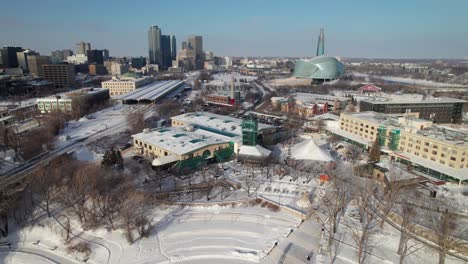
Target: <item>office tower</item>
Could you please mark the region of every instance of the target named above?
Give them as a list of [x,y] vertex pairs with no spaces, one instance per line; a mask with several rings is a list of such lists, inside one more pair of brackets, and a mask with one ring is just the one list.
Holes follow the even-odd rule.
[[196,55],[200,55],[203,54],[203,49],[202,36],[190,36],[188,39],[188,41],[190,45],[193,49],[194,50]]
[[105,49],[102,50],[103,56],[103,58],[104,60],[108,60],[109,58],[109,50]]
[[214,53],[212,51],[208,51],[206,52],[205,53],[205,60],[213,60],[214,58]]
[[143,57],[134,57],[136,58],[131,58],[131,64],[132,68],[139,69],[140,69],[146,65],[146,59]]
[[202,36],[190,36],[188,39],[189,47],[190,45],[195,52],[195,68],[198,69],[203,69],[204,65],[204,58],[203,47]]
[[103,64],[104,61],[103,56],[103,52],[102,50],[98,50],[94,49],[95,50],[88,50],[87,53],[87,59],[89,64]]
[[55,88],[67,88],[75,85],[75,79],[76,75],[75,72],[74,65],[66,63],[61,63],[59,64],[46,64],[42,65],[44,79],[54,82]]
[[31,50],[24,50],[26,51],[17,52],[17,54],[18,66],[24,70],[28,70],[28,56],[38,55],[40,54],[36,52]]
[[15,68],[19,66],[18,64],[17,53],[22,51],[24,50],[20,47],[3,47],[2,51],[1,49],[2,57],[2,63],[4,68]]
[[50,59],[49,56],[32,55],[27,57],[28,65],[29,70],[32,75],[36,77],[43,77],[43,70],[42,66],[50,63]]
[[56,51],[52,51],[51,56],[51,61],[54,63],[58,63],[67,60],[68,57],[73,55],[73,51],[69,50],[54,50]]
[[182,47],[181,48],[182,50],[189,49],[189,47],[187,41],[182,41],[182,46],[181,44]]
[[62,50],[63,60],[67,60],[65,59],[69,56],[72,56],[73,55],[73,51],[68,49],[66,50]]
[[176,43],[176,39],[174,35],[170,35],[170,39],[171,53],[171,60],[176,60],[177,55],[177,51],[176,48],[177,47]]
[[169,35],[162,35],[161,37],[161,41],[162,61],[162,69],[166,69],[172,66],[171,51],[171,39]]
[[324,31],[322,27],[320,30],[320,31],[317,47],[317,54],[315,55],[319,56],[324,55]]
[[161,65],[162,61],[161,40],[161,29],[157,26],[151,26],[149,29],[148,33],[149,53],[149,64],[156,64]]
[[89,64],[89,74],[92,75],[103,75],[107,74],[106,66],[105,68],[104,65],[98,64]]
[[76,53],[78,54],[82,54],[86,55],[88,50],[91,50],[91,46],[90,43],[81,42],[77,44],[76,45]]

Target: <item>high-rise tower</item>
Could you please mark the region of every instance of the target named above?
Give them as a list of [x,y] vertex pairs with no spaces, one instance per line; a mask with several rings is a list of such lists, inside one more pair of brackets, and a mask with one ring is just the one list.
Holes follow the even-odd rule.
[[171,60],[176,60],[177,55],[176,46],[176,37],[174,35],[170,35],[170,39],[171,55]]
[[156,64],[161,65],[162,61],[161,34],[161,29],[157,26],[151,26],[149,29],[148,33],[149,53],[149,64]]
[[318,40],[317,49],[317,54],[315,55],[319,56],[324,55],[324,48],[325,50],[324,43],[324,32],[323,28],[321,28]]

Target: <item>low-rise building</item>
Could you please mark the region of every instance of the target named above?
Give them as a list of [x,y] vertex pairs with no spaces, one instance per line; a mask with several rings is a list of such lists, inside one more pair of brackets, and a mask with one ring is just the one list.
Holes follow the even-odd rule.
[[116,96],[122,95],[133,91],[153,81],[153,79],[149,77],[140,77],[136,75],[130,73],[126,73],[119,78],[115,77],[111,80],[102,82],[102,88],[110,89],[109,90],[111,97]]
[[327,128],[330,132],[345,139],[367,147],[371,146],[373,142],[377,140],[383,151],[389,154],[393,160],[406,164],[414,169],[443,180],[448,179],[460,181],[460,183],[468,180],[468,134],[465,130],[454,129],[438,125],[429,120],[419,119],[419,113],[397,114],[384,114],[373,112],[361,112],[359,113],[341,113],[340,119],[339,128]]
[[272,97],[271,100],[273,107],[274,107],[285,113],[295,113],[305,118],[313,117],[313,116],[326,113],[330,111],[340,111],[345,109],[347,105],[351,100],[351,98],[327,95],[314,94],[302,93],[295,93],[288,97]]
[[84,99],[88,100],[87,102],[91,105],[97,104],[105,101],[109,99],[109,90],[100,88],[85,88],[77,90],[71,92],[59,94],[59,95],[41,98],[37,98],[37,107],[41,113],[49,113],[53,111],[72,112],[74,103],[78,100]]
[[[188,126],[192,126],[201,130],[205,130],[207,134],[211,133],[214,135],[220,135],[231,138],[236,144],[241,144],[242,140],[242,119],[205,112],[193,112],[171,117],[171,123],[172,127]],[[275,126],[259,123],[258,124],[257,142],[260,144],[275,142],[278,130],[279,129]],[[238,149],[239,145],[235,147]]]
[[180,170],[188,169],[192,169],[210,160],[223,161],[234,154],[233,144],[230,140],[219,137],[215,137],[206,135],[203,130],[198,129],[190,126],[184,127],[172,127],[153,130],[146,129],[141,133],[133,135],[134,147],[134,153],[147,156],[154,159],[152,163],[153,167],[164,168],[176,168]]

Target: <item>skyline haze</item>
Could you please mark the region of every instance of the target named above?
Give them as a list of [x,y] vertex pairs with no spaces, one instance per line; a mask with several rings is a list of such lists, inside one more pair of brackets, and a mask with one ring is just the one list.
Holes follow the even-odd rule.
[[0,44],[34,49],[42,54],[47,54],[56,49],[74,49],[76,42],[90,42],[93,48],[110,50],[111,56],[148,56],[147,30],[152,24],[162,28],[162,34],[177,36],[177,46],[190,35],[203,35],[204,49],[220,56],[263,56],[310,57],[314,56],[319,30],[323,26],[326,36],[326,54],[330,56],[376,58],[468,58],[468,20],[463,10],[468,10],[468,2],[457,0],[442,1],[434,0],[427,1],[417,0],[410,3],[400,0],[384,3],[367,0],[357,1],[337,1],[330,3],[311,1],[292,1],[276,3],[269,1],[238,1],[234,3],[209,0],[199,1],[135,1],[134,5],[128,6],[128,1],[98,1],[65,2],[49,0],[38,2],[30,0],[25,0],[20,7],[15,1],[7,1],[3,6],[8,12],[0,18],[0,22],[4,25],[0,30]]

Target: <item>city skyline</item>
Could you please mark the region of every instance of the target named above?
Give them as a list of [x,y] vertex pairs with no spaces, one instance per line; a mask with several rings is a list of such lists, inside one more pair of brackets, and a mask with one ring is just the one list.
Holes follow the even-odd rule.
[[[88,42],[97,49],[109,49],[111,56],[147,56],[148,52],[147,30],[152,24],[164,29],[164,34],[175,35],[178,41],[176,46],[181,48],[181,41],[192,35],[201,35],[204,39],[205,50],[209,50],[220,56],[267,56],[290,57],[313,57],[319,29],[324,28],[326,32],[327,55],[346,57],[386,58],[468,58],[468,30],[464,26],[467,22],[463,10],[468,10],[468,2],[454,0],[446,1],[413,1],[409,3],[398,1],[377,4],[373,1],[362,1],[350,3],[343,1],[331,3],[304,1],[291,1],[287,3],[271,3],[267,1],[223,3],[208,0],[195,2],[185,1],[181,4],[167,2],[139,1],[133,6],[127,6],[125,1],[65,3],[53,1],[42,1],[40,6],[36,6],[36,2],[29,1],[35,8],[25,9],[11,1],[4,4],[5,10],[9,10],[8,14],[1,17],[0,22],[5,26],[0,29],[2,37],[0,45],[19,46],[36,50],[42,54],[47,54],[56,49],[74,49],[76,43],[83,41]],[[77,14],[86,14],[85,19]],[[173,18],[177,14],[178,19]]]

